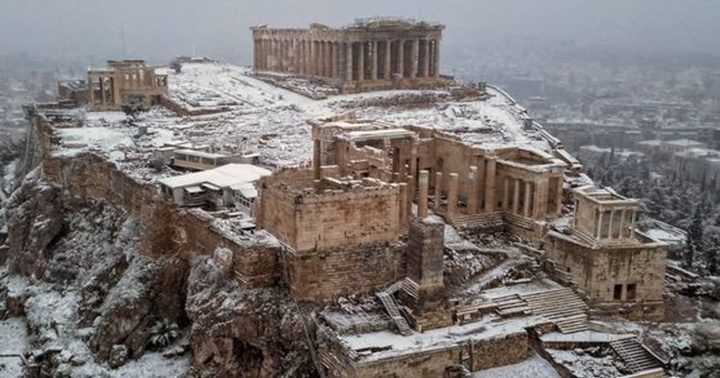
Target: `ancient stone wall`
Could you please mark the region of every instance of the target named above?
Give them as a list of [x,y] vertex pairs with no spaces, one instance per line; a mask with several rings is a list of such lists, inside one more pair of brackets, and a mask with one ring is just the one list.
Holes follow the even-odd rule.
[[245,283],[250,287],[272,285],[279,273],[277,265],[277,247],[263,243],[255,243],[251,240],[239,241],[212,226],[214,219],[201,211],[181,209],[170,203],[159,198],[156,188],[150,185],[139,183],[120,171],[111,163],[99,156],[87,153],[71,157],[54,157],[46,159],[43,165],[43,173],[45,178],[61,185],[71,196],[72,201],[109,201],[123,208],[130,213],[138,217],[145,230],[140,236],[144,252],[155,255],[178,254],[188,260],[198,255],[211,255],[218,248],[229,248],[236,257],[235,261],[240,263],[234,268],[250,279]]
[[[397,240],[400,228],[399,189],[396,185],[379,184],[359,185],[338,189],[320,187],[312,180],[312,170],[281,171],[270,177],[261,179],[259,184],[261,197],[257,214],[258,227],[266,229],[295,251],[304,251],[379,242],[391,242]],[[323,171],[329,173],[335,173],[334,169]]]
[[157,256],[171,254],[176,254],[189,261],[197,255],[211,255],[218,248],[227,248],[234,253],[235,270],[248,279],[244,284],[248,287],[273,285],[279,275],[278,246],[266,241],[255,243],[250,240],[239,240],[212,226],[213,219],[202,212],[184,210],[160,198],[154,186],[137,182],[104,158],[91,153],[82,153],[75,156],[52,156],[57,139],[50,124],[42,116],[33,116],[29,137],[36,147],[29,149],[25,160],[28,170],[41,165],[43,178],[63,187],[65,206],[71,206],[90,201],[108,201],[122,208],[139,219],[145,232],[140,234],[140,242],[145,253]]
[[640,308],[649,307],[643,317],[650,319],[662,318],[662,307],[667,247],[661,243],[653,243],[602,247],[595,249],[551,233],[548,237],[545,245],[546,257],[554,262],[560,270],[567,272],[579,289],[594,307],[616,307],[626,304],[637,304]]
[[287,253],[286,258],[290,290],[295,298],[300,301],[320,302],[343,296],[359,293],[366,293],[383,288],[405,277],[405,244],[389,244],[360,245],[353,247],[342,246],[335,248],[295,254],[291,252]]
[[295,246],[297,250],[304,250],[354,245],[366,243],[381,242],[397,240],[400,228],[399,219],[399,193],[397,187],[377,189],[371,188],[358,191],[302,196],[302,203],[297,205],[298,212],[296,216],[296,241]]
[[[334,361],[343,362],[334,364],[333,371],[328,372],[330,377],[351,377],[355,378],[384,377],[410,378],[425,377],[443,377],[447,368],[453,366],[457,366],[464,362],[471,371],[477,371],[520,362],[528,358],[528,336],[526,332],[517,333],[486,340],[477,340],[472,343],[468,342],[462,345],[456,345],[443,348],[431,348],[412,354],[365,362],[348,362],[347,359],[335,358]],[[330,351],[331,355],[336,355],[340,352]]]

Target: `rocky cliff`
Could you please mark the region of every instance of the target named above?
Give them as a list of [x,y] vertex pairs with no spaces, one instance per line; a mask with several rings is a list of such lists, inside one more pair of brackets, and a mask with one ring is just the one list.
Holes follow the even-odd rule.
[[[312,376],[302,318],[280,277],[277,250],[266,245],[262,248],[227,237],[211,225],[212,219],[177,209],[156,198],[154,187],[135,182],[111,163],[90,153],[58,157],[53,154],[54,136],[46,121],[35,119],[27,149],[18,171],[21,183],[3,204],[0,228],[7,227],[5,257],[0,262],[0,320],[10,317],[24,317],[28,330],[28,339],[18,343],[14,351],[27,357],[27,373],[37,376],[218,376],[229,377]],[[235,279],[241,273],[254,278],[244,286]]]

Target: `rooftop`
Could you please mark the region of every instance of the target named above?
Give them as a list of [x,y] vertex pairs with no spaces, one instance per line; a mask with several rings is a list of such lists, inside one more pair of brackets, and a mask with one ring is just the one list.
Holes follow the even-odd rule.
[[249,164],[228,164],[209,170],[198,172],[162,179],[160,183],[165,186],[172,188],[178,188],[205,183],[211,184],[221,188],[226,187],[238,187],[244,184],[258,180],[261,176],[268,176],[272,173],[269,170]]

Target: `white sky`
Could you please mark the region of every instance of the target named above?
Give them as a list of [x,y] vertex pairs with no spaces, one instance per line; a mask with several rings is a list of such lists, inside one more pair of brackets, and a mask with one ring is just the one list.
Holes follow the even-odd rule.
[[165,61],[174,56],[191,53],[194,45],[197,53],[218,57],[239,63],[249,63],[251,50],[249,26],[262,23],[278,26],[305,26],[314,21],[334,26],[349,24],[355,17],[386,16],[414,17],[446,23],[446,49],[463,43],[480,44],[510,36],[525,36],[550,40],[572,40],[580,44],[599,44],[659,52],[687,51],[720,54],[720,1],[713,0],[465,0],[199,0],[0,0],[0,52],[21,51],[35,55],[91,55],[103,57],[116,57],[121,51],[120,27],[124,25],[128,58],[133,56]]

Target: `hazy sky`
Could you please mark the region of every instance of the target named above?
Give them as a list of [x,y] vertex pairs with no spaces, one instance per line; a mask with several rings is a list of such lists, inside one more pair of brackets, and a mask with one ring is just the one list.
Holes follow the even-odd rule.
[[249,27],[256,24],[267,24],[275,26],[307,26],[311,21],[335,26],[346,25],[358,17],[389,16],[410,17],[442,22],[447,25],[444,48],[451,49],[462,43],[477,45],[511,36],[530,37],[548,40],[572,40],[581,45],[587,44],[637,48],[650,51],[692,51],[720,55],[720,0],[435,0],[264,0],[260,1],[240,0],[0,0],[0,52],[22,51],[39,55],[89,55],[102,58],[116,58],[121,50],[121,28],[124,24],[127,57],[142,57],[157,61],[165,61],[174,56],[191,53],[194,45],[197,55],[208,55],[240,63],[249,63],[251,50]]

